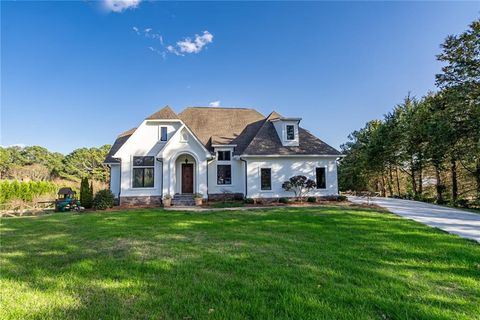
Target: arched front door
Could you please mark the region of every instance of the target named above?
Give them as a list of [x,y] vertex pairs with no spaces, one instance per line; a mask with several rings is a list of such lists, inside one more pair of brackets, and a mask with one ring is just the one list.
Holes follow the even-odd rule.
[[182,194],[193,194],[193,182],[194,184],[193,177],[194,171],[193,164],[191,163],[182,163],[181,178],[181,190]]

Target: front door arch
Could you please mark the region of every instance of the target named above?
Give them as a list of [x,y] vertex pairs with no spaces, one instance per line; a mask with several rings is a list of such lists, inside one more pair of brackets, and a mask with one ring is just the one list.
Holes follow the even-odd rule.
[[192,163],[182,163],[181,176],[181,193],[184,194],[193,194],[194,174],[194,168]]

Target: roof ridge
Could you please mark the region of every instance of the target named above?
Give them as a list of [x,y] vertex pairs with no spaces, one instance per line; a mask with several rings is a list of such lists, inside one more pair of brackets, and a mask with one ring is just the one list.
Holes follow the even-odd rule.
[[133,134],[134,131],[136,131],[137,127],[134,127],[121,133],[117,136],[117,138],[125,136],[131,134]]
[[248,149],[258,135],[260,131],[264,128],[265,125],[268,121],[268,117],[266,117],[263,121],[262,125],[259,128],[246,147],[243,150],[243,154]]
[[188,106],[187,108],[186,106],[184,110],[187,109],[201,108],[204,109],[226,109],[230,110],[234,109],[241,110],[255,110],[255,111],[257,110],[253,108],[241,107],[227,107],[229,106],[222,107],[204,106]]
[[162,108],[149,116],[146,119],[145,117],[146,120],[165,119],[178,119],[178,115],[173,111],[169,105],[167,105]]

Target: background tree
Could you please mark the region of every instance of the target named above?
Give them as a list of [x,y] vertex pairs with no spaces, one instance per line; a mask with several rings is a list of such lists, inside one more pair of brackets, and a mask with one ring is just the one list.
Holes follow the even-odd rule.
[[442,73],[436,75],[436,85],[445,92],[449,99],[451,117],[456,127],[458,142],[458,155],[464,168],[474,176],[476,184],[477,199],[480,199],[480,18],[471,23],[468,29],[458,36],[452,35],[448,36],[443,44],[441,45],[442,51],[436,58],[445,64],[442,68]]

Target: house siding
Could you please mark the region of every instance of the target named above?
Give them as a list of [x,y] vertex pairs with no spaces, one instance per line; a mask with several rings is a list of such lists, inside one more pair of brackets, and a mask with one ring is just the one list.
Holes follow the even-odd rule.
[[[248,182],[248,188],[246,197],[251,198],[266,198],[293,197],[295,193],[285,191],[282,187],[283,182],[296,175],[303,175],[315,181],[316,177],[316,167],[326,167],[326,189],[315,189],[308,193],[309,196],[321,197],[338,195],[337,170],[336,157],[326,158],[322,157],[316,158],[308,157],[278,158],[250,158],[247,160]],[[272,180],[272,188],[268,191],[260,189],[260,168],[271,168]]]
[[121,173],[120,164],[113,164],[115,165],[110,165],[110,189],[116,198],[118,198],[120,194],[120,177]]

